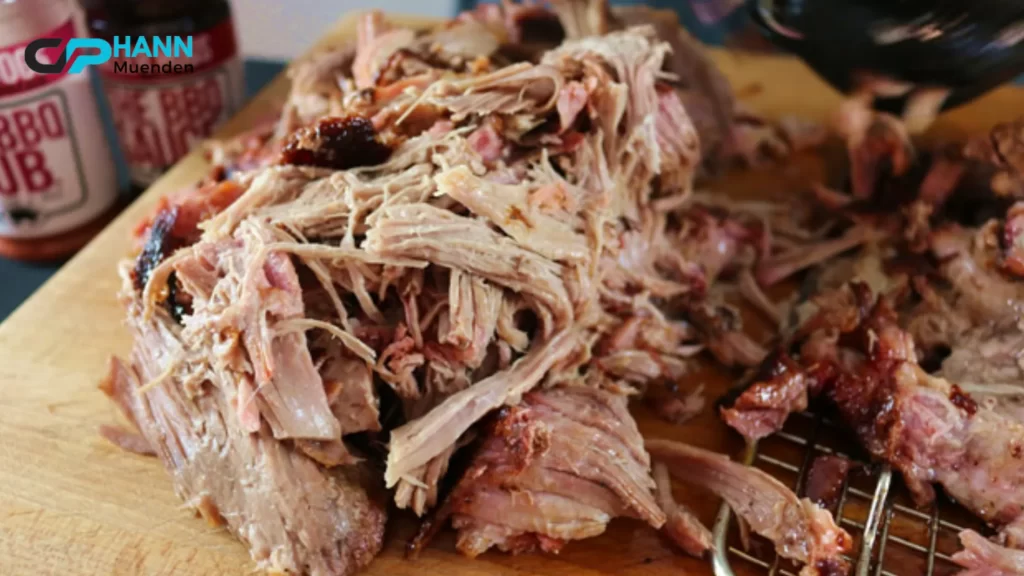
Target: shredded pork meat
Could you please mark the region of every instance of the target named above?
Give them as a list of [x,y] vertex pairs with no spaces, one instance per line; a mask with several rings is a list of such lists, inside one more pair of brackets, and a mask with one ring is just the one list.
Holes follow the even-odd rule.
[[964,530],[959,537],[964,549],[958,552],[953,556],[953,560],[964,569],[957,576],[1017,576],[1024,573],[1024,551],[1009,549],[986,539],[976,532],[969,530]]
[[173,477],[178,494],[212,526],[228,528],[249,547],[252,557],[261,569],[326,575],[349,573],[366,566],[381,549],[386,513],[383,496],[371,471],[355,467],[326,469],[302,451],[277,440],[266,422],[253,432],[242,427],[236,416],[237,396],[229,396],[230,390],[216,386],[212,367],[194,363],[196,389],[185,384],[155,385],[180,359],[185,345],[179,338],[180,330],[169,316],[161,311],[148,320],[137,314],[130,321],[137,340],[129,363],[114,358],[102,389],[117,403]]
[[[740,123],[728,85],[692,39],[663,13],[610,9],[604,1],[486,5],[432,31],[395,27],[377,12],[363,15],[354,44],[316,54],[292,67],[292,89],[278,122],[211,149],[218,166],[203,184],[167,199],[137,230],[137,252],[122,265],[122,298],[135,344],[129,362],[116,362],[106,391],[123,408],[141,435],[107,428],[104,436],[131,450],[157,452],[185,501],[244,541],[260,567],[286,573],[349,574],[362,567],[381,549],[385,510],[377,484],[383,450],[383,481],[397,507],[452,520],[461,552],[474,556],[488,549],[557,551],[568,542],[600,534],[611,519],[624,515],[661,529],[692,554],[709,549],[709,533],[672,496],[663,470],[652,479],[650,459],[626,405],[628,396],[684,380],[695,355],[708,352],[726,365],[757,366],[767,352],[747,334],[720,286],[744,277],[749,285],[763,260],[778,255],[764,214],[695,201],[693,181],[720,158],[739,153]],[[703,401],[698,388],[662,411],[679,421],[699,411]],[[462,455],[471,455],[469,470],[456,478],[449,472]],[[793,557],[809,562],[823,556],[815,547]],[[789,509],[808,512],[774,491]]]
[[505,551],[520,552],[538,549],[555,553],[569,541],[602,534],[611,518],[622,516],[638,518],[659,529],[667,517],[654,498],[649,458],[644,450],[642,438],[626,408],[626,398],[620,394],[578,385],[529,393],[520,404],[500,410],[469,467],[450,497],[451,521],[459,533],[456,547],[465,554],[475,557],[493,546]]
[[684,481],[711,491],[723,498],[754,532],[770,540],[780,556],[797,561],[804,565],[800,576],[827,576],[847,573],[850,564],[841,556],[852,549],[852,537],[836,524],[828,512],[807,499],[800,499],[782,483],[760,470],[731,461],[727,456],[684,444],[665,440],[647,440],[646,447],[654,460],[664,464],[673,475]]
[[[982,407],[955,383],[929,374],[918,364],[913,337],[897,326],[897,316],[885,296],[877,299],[866,285],[854,283],[840,288],[829,304],[804,326],[813,326],[796,360],[785,356],[773,359],[770,379],[757,382],[733,407],[725,409],[726,420],[750,439],[780,427],[788,407],[780,403],[767,424],[756,415],[764,410],[757,401],[796,396],[822,395],[831,401],[871,455],[900,471],[919,505],[927,504],[935,498],[933,483],[941,484],[949,495],[987,521],[1002,528],[1004,538],[1015,547],[1022,545],[1019,488],[1024,470],[1020,447],[1024,445],[1024,423],[1011,415]],[[756,407],[748,415],[747,405]]]
[[[779,431],[790,412],[804,410],[813,396],[830,401],[870,454],[901,472],[919,506],[935,499],[934,485],[998,530],[998,545],[970,531],[961,535],[965,550],[956,556],[967,574],[1017,574],[1017,549],[1024,547],[1020,502],[1021,447],[1024,443],[1024,366],[1020,358],[1024,285],[1016,269],[1020,242],[1019,161],[1020,121],[995,127],[990,134],[922,156],[907,155],[896,125],[889,121],[866,132],[854,161],[863,172],[851,196],[830,191],[818,195],[830,212],[844,211],[845,231],[804,250],[822,252],[799,263],[821,268],[814,297],[802,306],[798,328],[765,362],[756,381],[721,411],[726,422],[751,441]],[[852,258],[826,262],[835,252],[828,249],[860,229],[868,241]],[[812,469],[809,489],[821,483],[829,494],[841,483],[834,466],[822,465],[820,482]],[[762,282],[788,277],[793,270],[769,259],[760,274]],[[894,163],[890,173],[877,169],[883,160]]]
[[687,507],[677,502],[673,495],[670,474],[666,465],[662,463],[654,463],[653,475],[656,485],[656,494],[660,504],[666,516],[666,520],[662,530],[664,534],[684,551],[692,556],[701,557],[712,547],[712,534]]

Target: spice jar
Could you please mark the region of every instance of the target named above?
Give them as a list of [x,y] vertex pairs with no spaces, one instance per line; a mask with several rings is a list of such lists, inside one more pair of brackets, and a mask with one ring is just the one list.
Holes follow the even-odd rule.
[[229,3],[224,0],[89,0],[85,2],[90,30],[95,37],[107,40],[113,47],[112,59],[99,68],[132,182],[136,189],[146,188],[195,145],[210,135],[216,126],[234,114],[240,106],[244,93],[243,77]]
[[67,69],[46,73],[36,72],[29,67],[25,58],[26,46],[40,38],[60,38],[60,45],[37,51],[36,61],[52,65],[59,60],[67,40],[79,34],[78,23],[80,15],[68,0],[1,0],[0,5],[0,254],[18,259],[43,260],[66,256],[84,245],[103,225],[112,211],[118,195],[116,169],[107,143],[88,72],[69,73]]

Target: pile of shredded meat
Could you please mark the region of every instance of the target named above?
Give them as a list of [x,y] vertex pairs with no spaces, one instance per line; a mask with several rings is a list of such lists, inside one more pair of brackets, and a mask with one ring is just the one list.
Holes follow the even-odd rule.
[[[934,500],[936,483],[957,502],[999,530],[994,543],[969,530],[960,536],[966,549],[953,558],[966,569],[963,574],[1021,574],[1020,549],[1024,548],[1024,359],[1024,275],[1019,265],[1024,245],[1024,162],[1024,120],[996,126],[991,133],[967,142],[920,153],[893,131],[892,120],[883,120],[866,135],[864,157],[875,154],[873,161],[860,166],[871,184],[849,195],[820,188],[816,195],[837,220],[833,238],[847,238],[859,230],[860,238],[843,249],[861,248],[836,260],[831,238],[809,246],[805,266],[818,266],[815,295],[800,308],[802,320],[781,346],[764,362],[754,383],[721,412],[726,422],[751,441],[779,431],[790,413],[804,410],[815,397],[832,404],[871,456],[899,470],[919,506]],[[793,273],[792,269],[766,271],[779,279]]]
[[[642,520],[697,556],[711,548],[710,532],[672,494],[670,474],[719,494],[784,556],[805,564],[804,575],[844,573],[851,540],[826,511],[762,473],[691,446],[642,439],[626,404],[631,395],[684,382],[695,356],[706,353],[727,366],[754,367],[766,360],[763,346],[749,337],[724,295],[737,289],[777,322],[783,314],[758,287],[809,265],[799,241],[819,237],[829,253],[839,253],[874,236],[867,224],[830,240],[786,224],[791,210],[693,194],[693,181],[736,159],[750,163],[788,153],[815,139],[802,124],[769,124],[738,108],[724,79],[669,13],[639,8],[612,10],[603,2],[560,0],[543,5],[487,4],[431,31],[396,28],[376,12],[363,17],[353,45],[321,53],[292,68],[292,90],[280,119],[212,149],[215,168],[203,184],[164,199],[137,229],[135,252],[121,264],[123,302],[135,345],[126,360],[114,360],[103,389],[124,411],[138,432],[104,426],[105,436],[128,449],[159,455],[181,497],[213,524],[226,527],[248,546],[260,569],[296,574],[349,574],[367,565],[381,548],[389,501],[426,519],[414,546],[423,546],[449,520],[462,553],[557,551],[571,541],[599,535],[616,516]],[[681,421],[704,405],[697,392],[661,411]],[[805,387],[793,386],[792,407],[827,385],[804,375]],[[931,378],[911,370],[907,381],[935,396]],[[1024,226],[1018,213],[1001,229],[1004,236]],[[1002,262],[1012,271],[1019,243],[1013,242]],[[857,322],[881,322],[890,317],[878,312]],[[963,417],[964,440],[975,432]]]

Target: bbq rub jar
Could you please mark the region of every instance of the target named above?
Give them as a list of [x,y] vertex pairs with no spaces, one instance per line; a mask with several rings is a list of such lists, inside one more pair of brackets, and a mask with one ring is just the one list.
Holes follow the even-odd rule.
[[53,65],[59,61],[68,40],[81,34],[77,27],[79,14],[68,0],[0,0],[0,255],[26,260],[44,260],[66,256],[84,245],[105,222],[118,197],[116,169],[108,146],[87,70],[70,74],[69,68],[39,72],[30,67],[25,57],[29,43],[43,38],[56,39],[58,45],[32,52],[34,62]]
[[244,92],[243,77],[229,5],[226,0],[85,0],[88,21],[92,36],[107,40],[113,48],[113,57],[99,68],[133,186],[137,191],[146,188],[194,146],[210,135],[216,126],[234,114],[240,106]]

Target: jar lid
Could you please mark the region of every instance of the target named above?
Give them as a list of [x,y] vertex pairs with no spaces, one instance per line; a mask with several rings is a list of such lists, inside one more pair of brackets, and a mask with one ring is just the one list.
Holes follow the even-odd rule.
[[81,0],[88,15],[90,28],[101,34],[116,35],[120,34],[145,35],[186,34],[204,29],[221,21],[230,14],[230,7],[227,0]]
[[141,21],[177,18],[192,15],[203,10],[205,6],[215,4],[207,0],[83,0],[82,5],[88,10],[104,10],[111,18],[122,21]]

